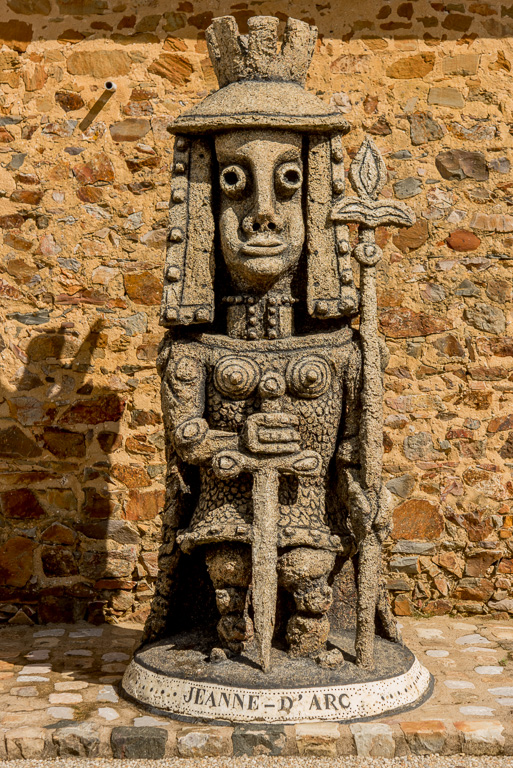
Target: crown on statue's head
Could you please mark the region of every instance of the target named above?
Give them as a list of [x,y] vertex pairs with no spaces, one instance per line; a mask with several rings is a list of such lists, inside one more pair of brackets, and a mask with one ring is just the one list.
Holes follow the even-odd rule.
[[249,80],[258,81],[291,82],[304,85],[308,68],[311,61],[317,36],[317,28],[297,19],[288,18],[285,27],[281,47],[278,40],[278,18],[266,16],[254,16],[248,20],[248,35],[241,35],[234,16],[225,16],[214,19],[205,33],[210,55],[219,84],[221,88],[233,82]]
[[167,129],[173,134],[212,134],[224,131],[247,129],[291,130],[306,133],[346,133],[350,127],[336,107],[322,101],[317,95],[306,90],[304,85],[317,38],[317,29],[302,21],[290,17],[286,22],[281,42],[278,41],[279,18],[258,15],[248,19],[248,34],[240,34],[235,17],[229,16],[215,18],[205,32],[210,57],[219,82],[219,88],[178,116]]

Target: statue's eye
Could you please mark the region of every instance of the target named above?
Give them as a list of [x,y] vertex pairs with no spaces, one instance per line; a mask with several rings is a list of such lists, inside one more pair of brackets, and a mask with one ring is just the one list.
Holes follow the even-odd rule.
[[246,187],[247,183],[247,178],[245,170],[239,166],[235,165],[231,165],[223,169],[220,178],[220,185],[223,192],[230,197],[236,197],[240,196]]
[[289,196],[295,193],[297,189],[299,189],[302,183],[302,172],[300,166],[294,162],[288,162],[279,167],[276,172],[276,183],[277,189],[282,195]]

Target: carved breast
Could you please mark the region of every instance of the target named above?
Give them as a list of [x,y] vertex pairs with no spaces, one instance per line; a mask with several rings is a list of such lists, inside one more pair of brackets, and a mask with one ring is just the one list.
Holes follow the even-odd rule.
[[256,388],[260,380],[261,374],[260,367],[250,358],[245,356],[229,355],[221,358],[215,366],[214,371],[214,384],[216,388],[222,395],[231,399],[239,400],[247,398]]
[[[277,358],[274,365],[270,369],[269,364],[259,363],[250,357],[238,355],[228,355],[221,358],[214,367],[213,379],[215,388],[222,396],[235,400],[242,400],[248,398],[263,382],[267,383],[274,373],[277,380],[282,380],[282,369],[284,361]],[[328,361],[319,355],[310,354],[304,357],[289,361],[284,372],[286,389],[293,397],[303,399],[314,399],[320,397],[327,392],[331,385],[332,375]]]

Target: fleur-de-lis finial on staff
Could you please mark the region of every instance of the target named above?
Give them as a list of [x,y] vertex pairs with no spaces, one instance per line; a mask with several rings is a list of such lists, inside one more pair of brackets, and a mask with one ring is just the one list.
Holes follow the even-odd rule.
[[360,266],[360,334],[363,359],[362,416],[359,436],[360,468],[346,471],[346,477],[351,525],[358,545],[358,593],[356,647],[356,664],[369,669],[374,666],[373,653],[376,610],[391,635],[397,634],[381,580],[382,542],[388,532],[388,492],[382,483],[383,416],[382,348],[378,332],[376,284],[376,266],[384,254],[375,239],[375,228],[386,225],[411,226],[415,221],[414,214],[404,203],[377,198],[387,181],[387,170],[380,152],[370,137],[366,137],[350,166],[349,179],[357,197],[345,197],[337,201],[332,212],[332,220],[337,224],[358,223],[358,240],[351,253]]

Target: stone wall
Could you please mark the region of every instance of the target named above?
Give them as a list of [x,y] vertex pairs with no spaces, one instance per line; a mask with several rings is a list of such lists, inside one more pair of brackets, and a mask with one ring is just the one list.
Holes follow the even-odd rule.
[[[380,270],[380,324],[392,354],[386,377],[385,473],[395,501],[393,533],[387,552],[389,583],[397,614],[513,611],[513,516],[513,401],[512,254],[513,236],[512,109],[513,5],[496,2],[393,2],[334,0],[317,5],[292,1],[240,3],[143,0],[4,0],[0,29],[0,359],[0,584],[0,622],[144,619],[152,595],[164,481],[163,441],[155,358],[161,332],[158,322],[172,142],[165,128],[178,113],[216,87],[203,36],[212,16],[233,13],[242,27],[254,12],[302,18],[319,26],[320,38],[307,87],[338,106],[354,127],[346,140],[349,161],[367,131],[384,152],[390,178],[384,195],[408,200],[419,218],[409,231],[381,233],[386,255]],[[115,79],[117,91],[104,93],[105,78]]]

